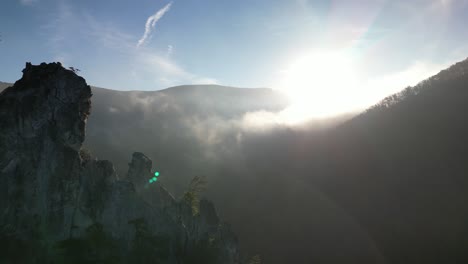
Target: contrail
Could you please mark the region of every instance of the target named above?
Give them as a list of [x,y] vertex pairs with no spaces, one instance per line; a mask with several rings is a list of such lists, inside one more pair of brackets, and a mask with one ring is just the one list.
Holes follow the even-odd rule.
[[159,10],[153,15],[148,18],[145,25],[145,31],[141,39],[137,42],[137,47],[139,47],[144,44],[144,43],[150,35],[152,31],[155,27],[156,23],[163,17],[166,12],[168,12],[172,4],[172,2],[171,2],[165,6],[161,9]]

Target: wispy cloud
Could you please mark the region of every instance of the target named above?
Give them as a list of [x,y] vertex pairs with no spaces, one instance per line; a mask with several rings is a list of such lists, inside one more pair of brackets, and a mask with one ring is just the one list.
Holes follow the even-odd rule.
[[134,43],[135,37],[134,35],[124,32],[117,28],[111,23],[104,23],[98,20],[92,16],[88,13],[83,15],[81,21],[83,21],[82,25],[87,29],[83,32],[88,38],[91,42],[95,42],[99,44],[98,46],[107,49],[111,50],[115,52],[123,53],[127,53],[135,49]]
[[144,44],[146,40],[150,37],[152,32],[155,27],[156,23],[163,17],[165,13],[167,13],[170,9],[172,5],[172,1],[165,6],[161,9],[159,10],[153,15],[148,18],[145,25],[145,31],[143,35],[139,40],[137,44],[137,48]]
[[[172,1],[148,19],[145,34],[139,41],[141,47],[134,45],[139,36],[123,30],[116,25],[115,21],[105,20],[94,16],[85,10],[77,11],[71,2],[66,0],[59,0],[55,11],[50,13],[50,19],[41,28],[41,32],[47,40],[47,46],[55,61],[60,61],[65,65],[71,65],[78,66],[84,69],[82,73],[86,75],[90,82],[94,85],[116,89],[137,89],[142,90],[166,88],[170,86],[185,84],[209,84],[218,83],[215,79],[195,73],[184,67],[171,56],[177,50],[175,45],[167,43],[165,48],[160,49],[144,45],[149,39],[156,22],[170,9]],[[91,58],[83,59],[81,55],[84,50],[78,48],[86,47],[91,52],[98,52],[100,59],[96,60]],[[108,61],[118,62],[110,65]],[[76,45],[77,41],[81,44]]]
[[215,84],[219,82],[216,79],[199,76],[199,75],[189,72],[165,56],[162,56],[155,53],[147,52],[139,52],[136,58],[137,64],[140,69],[139,71],[144,75],[149,76],[153,76],[157,77],[154,81],[155,84],[161,85],[166,87],[171,86],[186,84]]

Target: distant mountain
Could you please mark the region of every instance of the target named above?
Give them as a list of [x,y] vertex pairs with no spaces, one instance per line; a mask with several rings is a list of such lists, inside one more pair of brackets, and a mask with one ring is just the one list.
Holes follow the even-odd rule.
[[2,82],[0,82],[0,91],[1,91],[6,88],[12,85],[13,84]]
[[89,120],[88,125],[86,146],[99,156],[111,157],[116,163],[117,172],[122,175],[125,170],[128,150],[137,149],[145,153],[157,162],[158,166],[168,177],[166,182],[175,192],[187,184],[182,179],[171,180],[169,175],[178,175],[188,181],[194,174],[206,174],[206,149],[224,141],[226,134],[230,134],[230,140],[234,140],[237,133],[232,128],[237,128],[237,124],[245,113],[259,111],[279,111],[285,108],[287,103],[283,96],[270,89],[245,89],[219,86],[215,85],[198,85],[194,86],[180,86],[158,91],[116,91],[97,88],[93,89],[94,97],[93,114]]

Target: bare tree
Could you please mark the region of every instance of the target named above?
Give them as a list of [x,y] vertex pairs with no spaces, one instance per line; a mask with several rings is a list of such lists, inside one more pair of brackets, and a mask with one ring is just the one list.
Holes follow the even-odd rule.
[[69,69],[75,73],[77,73],[81,71],[80,69],[73,67],[69,67]]

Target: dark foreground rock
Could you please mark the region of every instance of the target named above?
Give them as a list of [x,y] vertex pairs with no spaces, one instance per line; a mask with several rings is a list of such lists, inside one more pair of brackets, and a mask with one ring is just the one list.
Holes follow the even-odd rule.
[[109,161],[95,159],[81,150],[85,135],[86,121],[91,109],[91,90],[84,80],[72,71],[63,68],[60,63],[43,64],[35,66],[28,63],[23,71],[23,77],[12,86],[0,93],[0,242],[7,253],[0,255],[0,263],[239,263],[238,241],[228,227],[220,221],[212,204],[205,200],[197,200],[195,212],[193,200],[177,200],[158,183],[147,184],[147,180],[152,176],[152,161],[142,153],[134,153],[126,177],[122,180],[117,179],[113,164]]

